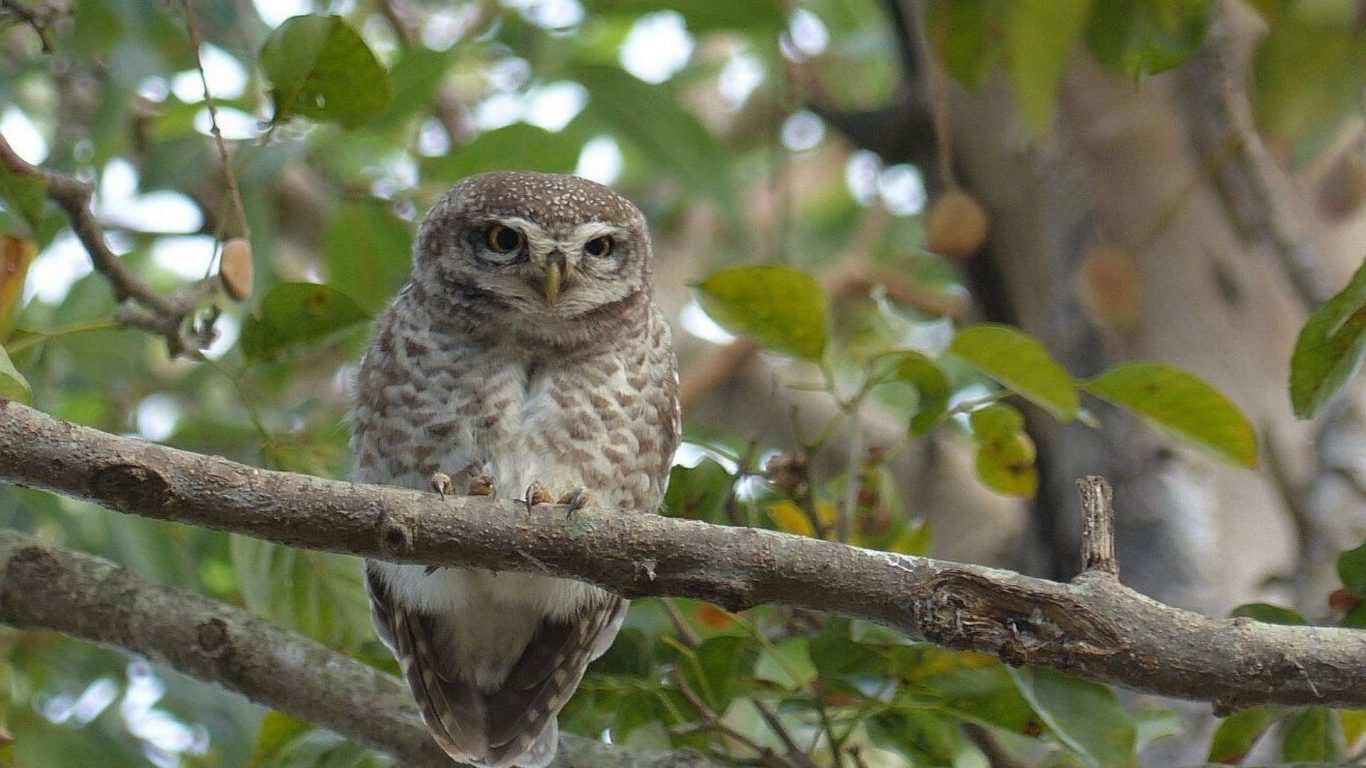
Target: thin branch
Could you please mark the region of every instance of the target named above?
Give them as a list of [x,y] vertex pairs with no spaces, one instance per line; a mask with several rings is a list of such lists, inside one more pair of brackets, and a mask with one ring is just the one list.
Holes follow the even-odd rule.
[[[52,546],[16,532],[0,530],[0,622],[20,628],[41,627],[96,643],[131,651],[299,718],[322,725],[358,743],[391,754],[410,767],[453,768],[454,764],[428,735],[406,687],[400,680],[243,610],[147,580],[109,561]],[[599,765],[704,768],[707,764],[691,752],[649,756],[612,747],[616,760],[598,759],[603,746],[582,737],[563,735],[556,766]]]
[[91,259],[93,266],[110,284],[118,304],[117,317],[121,323],[165,336],[171,356],[202,349],[212,342],[214,334],[211,325],[189,330],[184,329],[186,319],[194,312],[199,300],[213,289],[216,283],[206,280],[191,284],[169,296],[158,292],[130,269],[121,258],[112,251],[90,206],[93,194],[91,185],[74,177],[45,170],[31,164],[18,155],[4,137],[0,134],[0,161],[11,173],[40,178],[44,183],[46,196],[65,211],[75,234]]
[[541,572],[588,581],[628,597],[685,596],[709,600],[735,612],[757,604],[786,605],[868,620],[941,645],[993,654],[1012,664],[1036,664],[1137,690],[1175,697],[1212,701],[1219,712],[1260,704],[1366,707],[1366,632],[1335,628],[1267,625],[1246,619],[1213,619],[1165,606],[1128,589],[1107,575],[1087,571],[1065,585],[1002,570],[874,551],[793,535],[590,507],[567,515],[563,506],[540,505],[529,513],[519,501],[479,497],[443,497],[427,492],[340,482],[266,470],[109,434],[55,419],[16,403],[0,400],[0,480],[92,501],[115,510],[240,533],[289,545],[408,563]]

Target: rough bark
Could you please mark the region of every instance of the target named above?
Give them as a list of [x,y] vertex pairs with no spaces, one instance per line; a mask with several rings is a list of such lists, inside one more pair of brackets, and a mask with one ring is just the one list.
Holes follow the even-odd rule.
[[[1087,571],[1066,585],[995,569],[878,552],[786,534],[591,508],[566,515],[564,507],[540,506],[528,511],[520,502],[479,497],[453,497],[269,471],[109,434],[57,420],[16,403],[0,400],[0,480],[88,500],[119,511],[240,533],[290,545],[404,562],[538,572],[583,579],[628,596],[684,596],[706,599],[736,611],[757,604],[788,605],[870,620],[945,646],[991,653],[1013,664],[1032,663],[1141,691],[1211,702],[1221,711],[1257,704],[1366,706],[1366,633],[1345,629],[1267,625],[1243,619],[1212,619],[1157,603],[1121,585],[1106,568]],[[1107,551],[1091,536],[1087,552]]]

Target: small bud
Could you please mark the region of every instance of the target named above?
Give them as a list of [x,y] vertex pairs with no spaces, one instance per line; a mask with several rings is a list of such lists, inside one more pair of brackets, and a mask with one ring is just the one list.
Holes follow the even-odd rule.
[[249,241],[243,238],[231,238],[224,245],[220,261],[219,277],[225,292],[232,300],[239,302],[245,301],[253,294],[254,268],[252,248]]
[[1141,278],[1134,260],[1127,250],[1113,245],[1102,245],[1089,249],[1078,270],[1076,289],[1082,306],[1087,315],[1100,326],[1123,333],[1132,333],[1137,329],[1141,318]]
[[943,194],[932,207],[927,220],[927,246],[930,251],[952,258],[965,259],[972,257],[982,248],[988,236],[988,219],[982,206],[971,196],[960,190],[954,189]]
[[454,487],[452,478],[447,474],[439,471],[432,474],[429,478],[429,485],[431,489],[443,497],[450,495],[454,493]]

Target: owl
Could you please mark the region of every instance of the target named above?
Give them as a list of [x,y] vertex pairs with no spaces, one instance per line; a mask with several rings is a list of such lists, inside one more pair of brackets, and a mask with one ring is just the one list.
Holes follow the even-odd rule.
[[[412,275],[379,320],[359,368],[351,412],[356,481],[424,489],[435,475],[450,477],[457,490],[571,499],[610,509],[652,513],[661,503],[679,434],[678,382],[669,325],[652,300],[651,244],[644,217],[634,205],[603,185],[572,176],[507,171],[476,176],[458,183],[434,206],[418,230]],[[367,581],[377,632],[398,660],[432,736],[454,760],[488,768],[538,768],[552,761],[558,741],[557,715],[577,687],[588,663],[608,649],[625,615],[627,600],[586,583],[535,574],[366,561]]]

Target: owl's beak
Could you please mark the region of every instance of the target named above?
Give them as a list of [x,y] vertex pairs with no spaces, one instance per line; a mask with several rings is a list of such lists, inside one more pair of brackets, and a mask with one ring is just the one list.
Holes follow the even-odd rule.
[[543,289],[547,304],[553,306],[556,302],[564,279],[566,266],[564,254],[558,250],[554,250],[548,255],[545,267],[545,275]]

